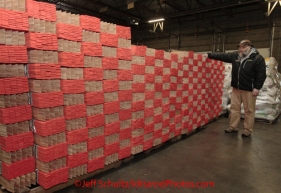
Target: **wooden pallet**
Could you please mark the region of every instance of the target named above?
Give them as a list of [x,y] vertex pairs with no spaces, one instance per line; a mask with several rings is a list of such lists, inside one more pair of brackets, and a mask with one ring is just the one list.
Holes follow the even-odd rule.
[[102,173],[111,169],[116,168],[121,166],[122,161],[121,160],[106,166],[102,169],[97,170],[93,172],[85,174],[86,175],[80,176],[78,177],[73,179],[69,179],[68,182],[57,185],[46,190],[40,186],[36,187],[32,189],[30,189],[30,193],[50,193],[61,190],[62,189],[66,188],[75,184],[75,182],[80,181],[82,181],[86,179],[94,176],[98,174]]
[[270,120],[258,118],[255,119],[256,122],[261,122],[267,124],[271,124],[275,123],[275,121],[279,119],[281,114],[277,115],[279,116],[276,116],[274,120]]
[[[27,192],[32,193],[50,193],[63,189],[72,185],[74,185],[75,181],[79,180],[81,181],[94,176],[98,174],[102,173],[111,169],[116,168],[121,166],[122,162],[128,162],[132,159],[134,158],[133,154],[132,156],[128,157],[106,166],[102,169],[97,170],[93,172],[71,179],[68,180],[68,182],[57,185],[48,189],[47,190],[40,186],[36,186],[32,188],[27,188],[27,187],[19,189],[15,189],[15,187],[17,187],[20,182],[20,180],[15,180],[11,182],[9,182],[1,176],[0,177],[0,182],[2,185],[0,191],[0,193],[12,193],[10,192],[25,193]],[[33,184],[34,185],[37,183]]]
[[[132,155],[128,157],[106,166],[102,169],[97,170],[93,172],[71,179],[68,180],[68,182],[57,185],[48,189],[47,190],[40,186],[36,186],[32,188],[28,188],[22,189],[19,191],[15,191],[14,186],[16,183],[20,183],[20,181],[18,182],[14,182],[14,184],[8,184],[8,181],[4,179],[4,178],[0,176],[0,184],[2,184],[1,188],[0,189],[0,193],[8,193],[12,192],[25,193],[27,192],[32,193],[51,193],[66,188],[75,184],[75,182],[79,180],[82,181],[88,178],[91,178],[98,174],[102,173],[111,169],[120,167],[122,164],[131,161],[136,156]],[[181,140],[183,136],[186,136],[195,133],[198,129],[203,128],[205,127],[203,126],[200,127],[186,133],[173,137],[164,143],[162,143],[140,153],[148,154],[152,151],[158,149],[164,145],[165,144],[170,142],[171,143],[177,142]],[[219,119],[220,115],[217,117],[213,118],[206,124],[208,124]]]
[[33,186],[31,185],[36,185],[36,174],[37,173],[33,172],[32,173],[21,176],[16,178],[9,181],[4,178],[1,175],[0,177],[0,181],[1,187],[0,191],[1,193],[8,192],[21,192],[19,193],[29,192],[29,188],[27,188]]
[[257,122],[267,124],[271,124],[276,120],[270,120],[258,118],[255,118],[255,122]]
[[168,142],[175,142],[180,140],[182,136],[180,135],[178,136],[172,137],[172,138],[165,142],[158,145],[152,147],[147,150],[144,151],[145,154],[148,154],[152,151],[157,149],[161,147]]
[[145,154],[149,154],[150,152],[159,148],[162,147],[163,143],[158,145],[157,145],[150,148],[144,151]]
[[[255,118],[255,122],[267,124],[272,124],[276,121],[275,120],[277,120],[279,116],[278,116],[273,120],[264,119],[262,118]],[[244,116],[240,116],[242,117],[240,118],[244,120]]]
[[225,115],[222,114],[220,115],[210,119],[208,123],[209,123],[219,120],[219,118],[223,117]]
[[181,135],[177,136],[176,136],[168,140],[171,142],[176,142],[180,140],[181,140],[182,136]]

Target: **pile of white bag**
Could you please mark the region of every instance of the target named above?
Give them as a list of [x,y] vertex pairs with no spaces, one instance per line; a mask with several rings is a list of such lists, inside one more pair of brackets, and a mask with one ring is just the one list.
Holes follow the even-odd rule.
[[275,120],[278,115],[280,114],[281,106],[281,101],[280,103],[281,97],[281,90],[280,92],[281,84],[281,80],[280,73],[278,73],[278,68],[277,70],[278,64],[274,57],[270,57],[265,59],[266,63],[266,73],[267,77],[261,90],[257,98],[256,105],[256,111],[255,116],[256,118],[265,119],[271,121]]
[[225,75],[223,88],[222,105],[222,114],[227,113],[228,107],[228,106],[230,103],[230,96],[232,91],[231,82],[231,78],[232,64],[227,63],[223,64],[225,65],[225,69],[224,74]]
[[[257,98],[256,107],[255,118],[263,119],[271,121],[275,120],[279,115],[281,111],[281,75],[277,70],[278,64],[274,57],[270,57],[265,59],[266,63],[266,73],[267,77],[261,90]],[[231,81],[231,64],[226,64],[226,74],[224,82],[223,106],[223,110],[227,109],[229,112],[230,106],[230,102],[231,98],[232,88],[230,85]],[[244,108],[242,103],[241,110],[242,117],[244,117]]]

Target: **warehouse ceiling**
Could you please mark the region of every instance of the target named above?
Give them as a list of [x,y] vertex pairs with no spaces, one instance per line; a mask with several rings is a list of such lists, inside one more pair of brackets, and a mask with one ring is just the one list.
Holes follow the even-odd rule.
[[[142,34],[145,32],[152,31],[153,25],[148,23],[148,20],[160,18],[164,18],[164,32],[169,33],[173,33],[176,24],[179,26],[183,26],[195,29],[199,34],[212,33],[216,31],[226,32],[231,30],[233,28],[250,28],[252,29],[266,26],[267,25],[272,25],[272,16],[267,16],[268,6],[267,2],[263,0],[182,0],[43,0],[43,1],[56,4],[57,9],[79,14],[85,14],[95,16],[100,18],[104,21],[120,25],[131,26],[133,31],[137,34]],[[278,3],[271,15],[280,15],[281,11],[281,7]],[[253,19],[261,20],[265,21],[257,25],[253,25]],[[248,19],[247,14],[252,16]]]

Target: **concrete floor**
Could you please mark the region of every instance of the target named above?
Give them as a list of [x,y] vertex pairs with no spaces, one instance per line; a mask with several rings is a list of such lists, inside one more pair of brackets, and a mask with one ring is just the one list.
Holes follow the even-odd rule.
[[[117,182],[121,180],[126,182],[142,180],[148,183],[155,182],[160,182],[164,180],[171,180],[175,182],[179,182],[183,181],[190,182],[214,182],[214,187],[200,188],[177,188],[173,187],[159,188],[139,188],[135,187],[123,188],[104,188],[99,187],[85,188],[78,188],[72,186],[62,190],[58,193],[74,193],[78,192],[91,193],[145,193],[149,192],[158,193],[168,192],[175,193],[189,192],[212,193],[241,193],[279,193],[281,188],[281,117],[271,125],[262,123],[255,123],[255,127],[254,132],[250,138],[241,138],[242,128],[238,134],[225,134],[224,129],[228,127],[228,119],[222,116],[220,119],[207,125],[193,134],[183,138],[175,143],[169,142],[157,149],[152,151],[148,154],[141,153],[128,163],[122,163],[121,167],[107,171],[91,179],[104,182]],[[91,178],[85,181],[90,182]],[[243,124],[241,119],[241,128]]]

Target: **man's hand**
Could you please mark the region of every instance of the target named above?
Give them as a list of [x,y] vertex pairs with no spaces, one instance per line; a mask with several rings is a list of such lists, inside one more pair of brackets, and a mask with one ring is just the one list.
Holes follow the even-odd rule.
[[208,59],[208,54],[203,54],[202,56],[202,60],[205,61],[206,61],[207,57]]
[[257,89],[253,89],[252,94],[253,97],[255,97],[259,95],[259,90]]

